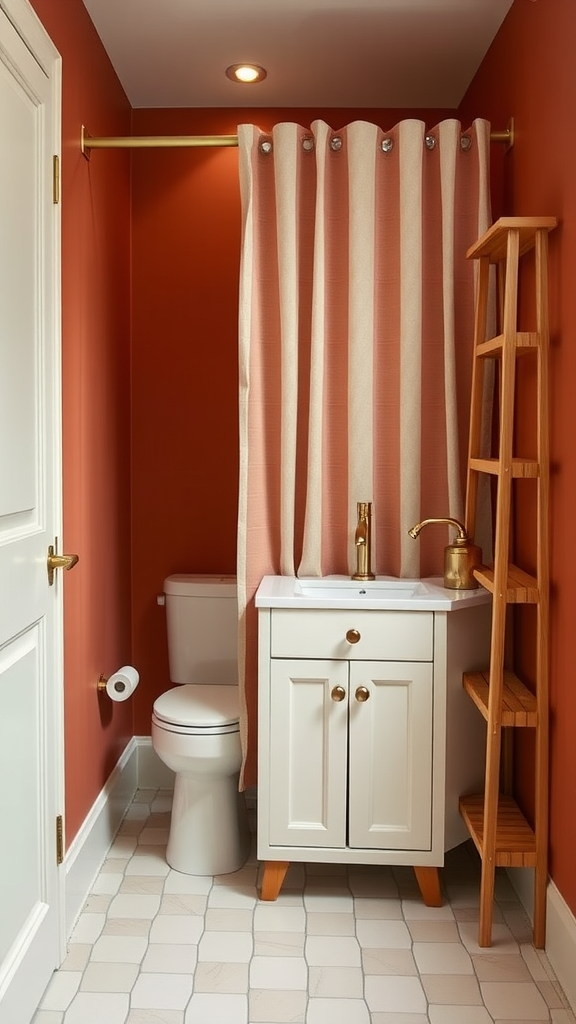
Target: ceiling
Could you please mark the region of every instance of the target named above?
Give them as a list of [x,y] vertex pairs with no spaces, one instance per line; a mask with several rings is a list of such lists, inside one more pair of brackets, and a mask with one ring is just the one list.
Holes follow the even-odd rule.
[[[339,107],[344,108],[457,107],[514,0],[83,0],[133,107]],[[267,78],[257,85],[242,85],[225,78],[226,67],[241,62],[255,62],[267,68]]]

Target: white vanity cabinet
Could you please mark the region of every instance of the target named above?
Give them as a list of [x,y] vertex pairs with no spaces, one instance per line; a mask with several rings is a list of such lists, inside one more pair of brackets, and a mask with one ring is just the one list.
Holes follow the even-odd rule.
[[[292,611],[276,610],[271,617],[269,732],[270,839],[271,845],[374,849],[431,849],[431,814],[433,691],[433,613],[389,612],[385,618],[376,611],[309,611],[295,616]],[[373,655],[390,647],[390,660],[366,660]],[[302,647],[315,657],[294,657]]]
[[489,641],[490,605],[485,599],[450,601],[449,611],[430,608],[323,608],[259,603],[258,858],[285,871],[290,861],[313,861],[412,865],[423,870],[443,863],[444,851],[468,838],[458,810],[458,796],[476,788],[483,778],[485,733],[462,688],[462,672],[482,665]]
[[431,849],[432,714],[432,665],[407,662],[340,662],[277,659],[271,665],[269,781],[274,797],[270,804],[269,840],[272,845],[383,849]]

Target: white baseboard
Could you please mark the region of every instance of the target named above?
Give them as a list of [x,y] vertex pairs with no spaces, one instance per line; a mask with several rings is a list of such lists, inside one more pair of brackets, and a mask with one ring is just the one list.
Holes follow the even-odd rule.
[[128,744],[66,853],[64,865],[65,869],[65,932],[69,936],[125,813],[138,786],[138,747],[135,737]]
[[173,788],[174,773],[161,762],[152,748],[150,737],[132,737],[66,853],[64,865],[65,871],[65,936],[69,937],[123,818],[137,789]]
[[549,882],[547,893],[547,927],[546,950],[551,965],[574,1012],[576,1012],[576,977],[574,968],[576,963],[576,919],[553,882]]
[[[576,919],[552,880],[550,880],[547,889],[546,924],[546,952],[552,968],[572,1008],[576,1013],[576,976],[573,968],[576,963]],[[508,874],[511,882],[531,921],[533,921],[534,891],[534,869],[509,869]]]

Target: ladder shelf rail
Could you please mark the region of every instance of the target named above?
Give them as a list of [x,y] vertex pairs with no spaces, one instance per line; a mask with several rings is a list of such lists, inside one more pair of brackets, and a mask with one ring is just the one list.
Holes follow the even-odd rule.
[[[460,810],[481,858],[479,946],[491,946],[495,874],[496,866],[534,868],[534,944],[541,949],[545,943],[545,913],[548,836],[548,652],[549,576],[548,511],[549,504],[548,291],[548,234],[557,224],[555,217],[526,218],[512,217],[499,219],[467,253],[468,258],[478,260],[478,268],[465,517],[468,536],[475,536],[480,479],[484,473],[495,487],[494,565],[478,567],[474,574],[479,583],[493,594],[490,663],[486,671],[464,674],[463,687],[487,722],[484,793],[461,797]],[[534,822],[530,825],[510,793],[501,791],[506,739],[517,728],[531,728],[535,734],[534,797]],[[536,458],[524,458],[515,454],[516,368],[519,357],[536,359]],[[535,488],[536,526],[535,576],[512,563],[514,480],[532,481]],[[509,608],[515,604],[533,604],[536,610],[535,691],[516,676],[510,664],[511,632]],[[496,364],[498,375],[498,450],[495,457],[482,452],[484,393],[486,385],[486,364],[491,360]],[[535,330],[518,331],[518,292],[521,259],[534,249]],[[497,267],[500,307],[500,333],[492,339],[486,339],[492,265]]]

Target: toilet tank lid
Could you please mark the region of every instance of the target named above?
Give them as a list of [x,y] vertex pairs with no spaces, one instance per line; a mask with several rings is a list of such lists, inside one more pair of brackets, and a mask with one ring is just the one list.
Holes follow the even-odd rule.
[[169,595],[195,597],[235,597],[237,593],[236,577],[232,575],[173,574],[164,579],[164,594]]

